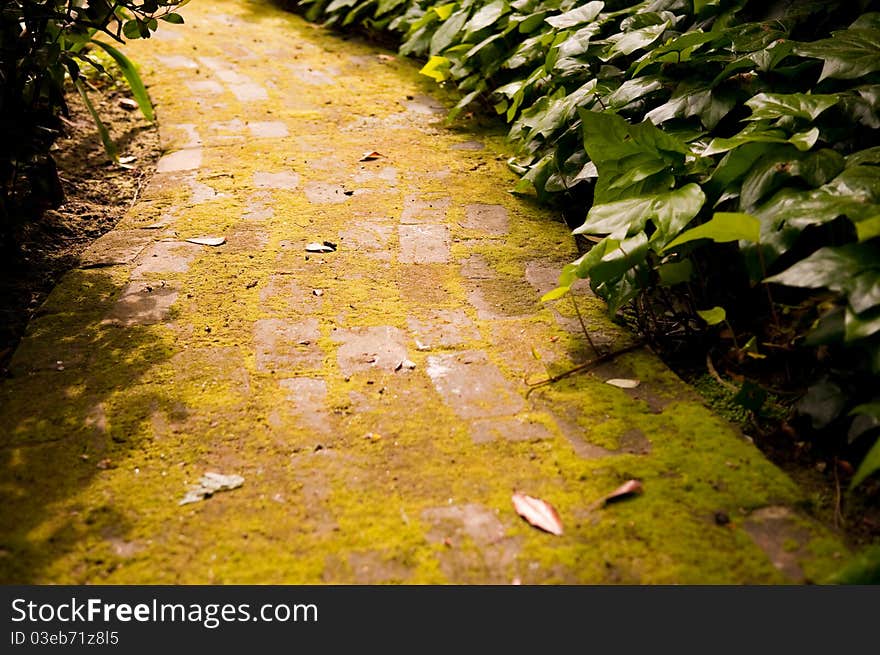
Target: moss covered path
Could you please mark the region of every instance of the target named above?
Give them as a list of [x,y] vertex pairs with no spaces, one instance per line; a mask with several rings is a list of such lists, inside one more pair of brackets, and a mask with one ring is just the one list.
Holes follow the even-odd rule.
[[[0,393],[0,582],[74,583],[746,583],[820,581],[847,558],[839,542],[796,511],[803,506],[799,489],[732,428],[709,411],[647,350],[636,350],[592,371],[528,393],[527,382],[593,358],[570,304],[542,305],[539,300],[575,253],[569,232],[557,217],[507,193],[515,180],[505,168],[501,137],[444,128],[444,109],[414,64],[328,33],[263,2],[218,0],[186,6],[187,26],[163,26],[151,42],[129,44],[157,106],[165,157],[123,222],[93,246],[51,295],[23,341]],[[529,526],[510,504],[514,490],[545,499],[559,510],[565,533],[557,537]],[[590,332],[600,348],[624,348],[632,338],[605,320],[601,304],[582,289],[577,293]],[[244,479],[239,487],[180,504],[208,472]],[[645,493],[604,507],[597,501],[630,478],[641,480]],[[605,383],[610,378],[638,379],[640,386],[625,389]]]

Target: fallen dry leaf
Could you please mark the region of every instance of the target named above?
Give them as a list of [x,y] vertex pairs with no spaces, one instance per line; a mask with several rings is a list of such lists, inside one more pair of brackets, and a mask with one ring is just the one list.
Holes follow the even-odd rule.
[[377,59],[381,62],[391,62],[395,61],[396,57],[384,54],[379,54],[378,56],[377,54]]
[[326,253],[335,252],[335,248],[329,246],[321,243],[314,242],[306,245],[305,251],[309,252]]
[[600,504],[604,505],[610,502],[613,502],[628,497],[632,495],[641,494],[643,491],[642,483],[638,480],[632,479],[627,481],[602,499]]
[[563,535],[563,527],[557,511],[546,501],[520,493],[513,493],[512,501],[517,513],[529,523],[534,526],[555,535]]
[[370,151],[363,154],[363,156],[358,161],[362,162],[372,161],[385,156],[380,153],[376,151]]
[[135,100],[127,98],[123,98],[119,100],[119,106],[125,110],[132,111],[138,109],[139,105]]
[[607,380],[605,382],[610,385],[625,389],[634,388],[639,386],[640,382],[639,380],[631,379],[620,379],[616,378]]
[[216,246],[223,245],[226,241],[225,237],[195,237],[184,240],[188,242],[199,245],[212,246]]

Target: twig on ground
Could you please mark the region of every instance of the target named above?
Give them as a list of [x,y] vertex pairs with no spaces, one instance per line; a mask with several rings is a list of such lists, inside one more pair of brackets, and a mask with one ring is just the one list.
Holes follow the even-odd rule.
[[636,350],[644,346],[646,342],[643,338],[625,347],[614,351],[605,353],[572,368],[566,371],[535,382],[526,381],[526,384],[529,388],[526,395],[535,389],[539,387],[554,383],[565,378],[578,373],[585,372],[601,364],[612,360],[619,356]]
[[131,203],[130,202],[129,209],[131,209],[137,202],[138,198],[143,185],[143,181],[146,176],[146,171],[142,170],[138,176],[136,186]]
[[706,364],[709,374],[720,384],[727,389],[733,392],[739,392],[736,386],[727,381],[722,378],[715,368],[708,351],[706,354]]
[[834,523],[835,528],[839,528],[842,520],[841,505],[841,490],[838,472],[837,460],[835,457],[833,469],[835,486],[835,492]]

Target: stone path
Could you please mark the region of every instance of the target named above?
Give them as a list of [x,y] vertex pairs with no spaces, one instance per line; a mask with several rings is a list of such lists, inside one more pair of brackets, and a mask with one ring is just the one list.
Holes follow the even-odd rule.
[[[414,65],[314,27],[263,2],[220,0],[186,6],[186,27],[163,26],[151,42],[129,44],[156,102],[165,157],[121,225],[94,244],[49,298],[19,348],[0,396],[0,582],[81,583],[754,583],[820,580],[848,555],[837,540],[795,510],[806,503],[795,486],[732,428],[714,415],[648,351],[635,351],[593,371],[528,393],[527,383],[593,357],[569,303],[545,306],[538,301],[574,253],[570,233],[554,214],[513,196],[500,136],[444,128],[444,109]],[[541,532],[517,517],[510,500],[514,490],[545,499],[558,508],[566,531],[560,537]],[[582,288],[577,296],[594,340],[605,348],[626,346],[632,338],[604,319],[602,305]],[[194,503],[178,504],[206,472],[243,476],[243,485]],[[643,495],[602,507],[596,501],[631,477],[643,481]],[[626,390],[605,383],[609,378],[638,378],[640,386]],[[333,252],[307,252],[308,243],[335,243]],[[223,237],[219,247],[186,241],[201,237]]]

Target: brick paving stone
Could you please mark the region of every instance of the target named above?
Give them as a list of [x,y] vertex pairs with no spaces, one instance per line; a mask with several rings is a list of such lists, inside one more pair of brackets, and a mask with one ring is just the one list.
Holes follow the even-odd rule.
[[427,365],[427,372],[443,401],[453,409],[457,415],[463,418],[481,418],[516,414],[525,409],[525,402],[496,366],[490,362],[485,352],[479,351],[466,351],[462,352],[428,356]]
[[399,263],[416,263],[420,264],[449,262],[450,256],[450,237],[449,228],[444,225],[399,225],[398,230],[400,249],[398,257]]
[[266,372],[271,371],[284,372],[302,369],[315,369],[321,366],[324,356],[317,342],[320,336],[318,319],[308,319],[301,321],[271,318],[258,320],[254,326],[254,345],[256,353],[256,366],[258,371]]

